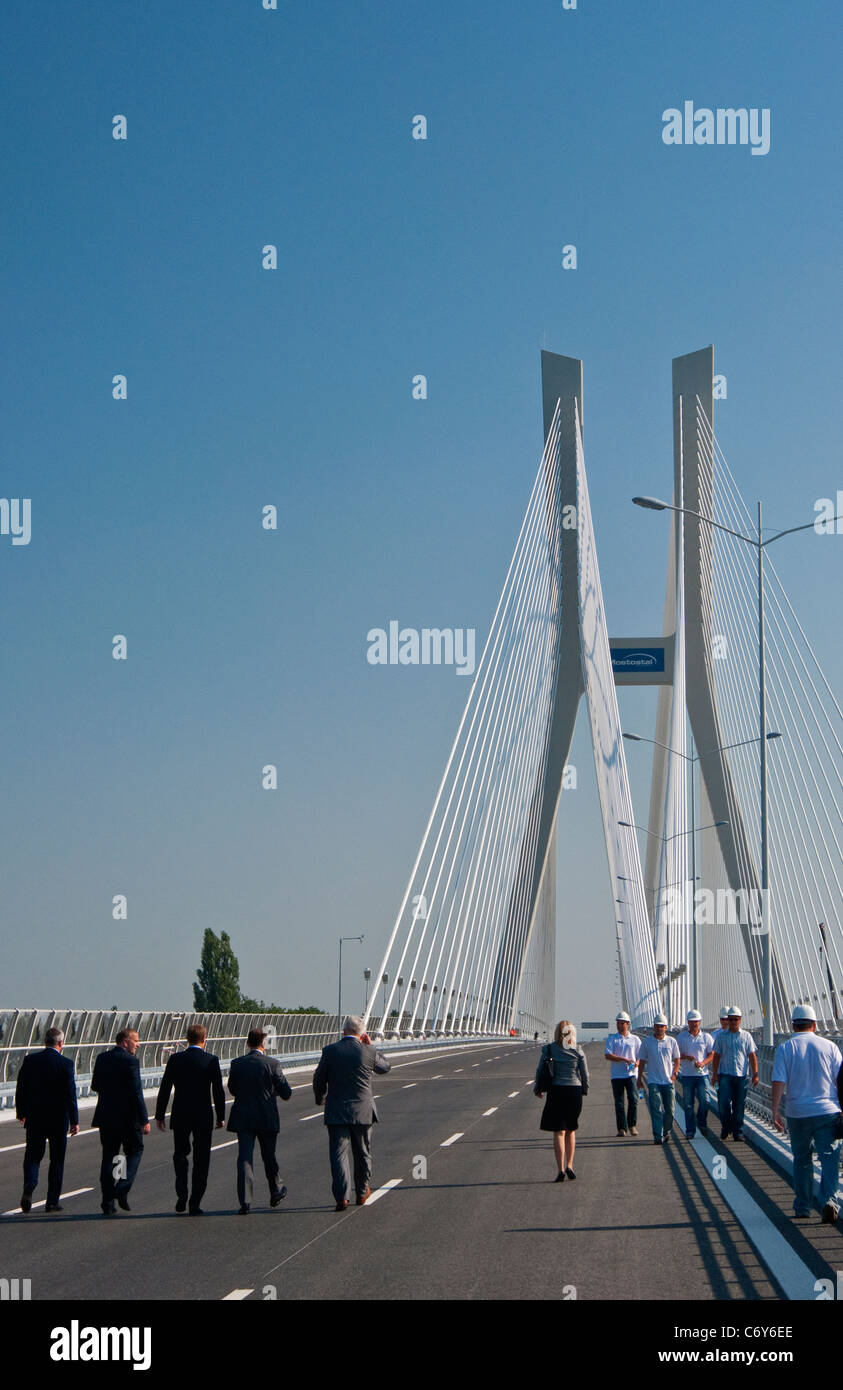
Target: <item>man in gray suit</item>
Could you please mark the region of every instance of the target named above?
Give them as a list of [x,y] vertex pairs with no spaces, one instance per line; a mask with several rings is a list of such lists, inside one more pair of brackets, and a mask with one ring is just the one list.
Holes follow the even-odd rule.
[[315,1102],[321,1105],[327,1091],[325,1122],[329,1129],[329,1145],[333,1192],[337,1212],[348,1209],[352,1181],[349,1169],[349,1144],[353,1155],[353,1181],[357,1205],[364,1205],[371,1193],[370,1183],[371,1175],[370,1133],[372,1123],[378,1120],[371,1084],[372,1073],[387,1074],[391,1066],[363,1032],[363,1020],[357,1016],[349,1016],[344,1020],[342,1040],[324,1048],[313,1079]]
[[253,1162],[255,1138],[258,1140],[269,1187],[271,1207],[277,1207],[287,1193],[286,1185],[281,1184],[275,1149],[280,1127],[276,1096],[286,1101],[291,1098],[292,1090],[277,1059],[266,1057],[264,1046],[266,1034],[262,1029],[252,1029],[247,1038],[248,1054],[232,1060],[227,1088],[235,1099],[226,1128],[238,1135],[237,1191],[241,1215],[249,1214],[253,1193]]

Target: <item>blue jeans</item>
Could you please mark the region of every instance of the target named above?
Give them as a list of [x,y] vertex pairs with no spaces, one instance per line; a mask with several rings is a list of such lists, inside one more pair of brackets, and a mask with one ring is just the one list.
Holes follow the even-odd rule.
[[745,1104],[749,1078],[720,1073],[718,1077],[718,1101],[723,1137],[728,1137],[730,1132],[736,1136],[742,1136],[743,1128]]
[[675,1091],[672,1083],[663,1085],[648,1083],[648,1098],[654,1139],[660,1140],[670,1134],[673,1126],[675,1103]]
[[[707,1124],[707,1078],[701,1074],[680,1077],[683,1089],[683,1103],[685,1118],[685,1132],[688,1137],[695,1137],[697,1122],[702,1130]],[[694,1102],[697,1097],[697,1116],[695,1122],[694,1109]]]
[[812,1206],[813,1188],[812,1142],[821,1164],[821,1200],[823,1205],[830,1204],[835,1208],[839,1207],[838,1189],[839,1175],[839,1142],[833,1139],[836,1115],[823,1115],[786,1119],[793,1156],[794,1212],[798,1214],[809,1214]]

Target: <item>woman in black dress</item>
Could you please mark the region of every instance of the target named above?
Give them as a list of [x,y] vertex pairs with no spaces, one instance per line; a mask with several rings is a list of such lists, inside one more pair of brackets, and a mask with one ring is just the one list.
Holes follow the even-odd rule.
[[[554,1150],[558,1170],[556,1182],[576,1179],[573,1162],[579,1117],[583,1098],[588,1092],[588,1071],[584,1053],[576,1043],[576,1026],[568,1020],[561,1020],[555,1029],[553,1042],[543,1048],[536,1075],[534,1092],[539,1098],[548,1090],[540,1125],[542,1131],[552,1131],[554,1136]],[[547,1075],[543,1075],[546,1058],[552,1072],[552,1082],[548,1088]]]

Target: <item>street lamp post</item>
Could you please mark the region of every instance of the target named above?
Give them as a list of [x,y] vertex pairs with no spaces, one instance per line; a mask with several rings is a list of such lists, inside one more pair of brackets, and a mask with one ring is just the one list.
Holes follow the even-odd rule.
[[[694,989],[697,989],[696,968],[696,912],[694,896],[695,892],[695,854],[694,845],[696,834],[707,829],[723,827],[730,823],[726,820],[720,820],[705,826],[695,826],[692,820],[692,826],[689,830],[678,832],[670,836],[663,836],[630,822],[618,821],[619,826],[638,830],[666,844],[673,840],[690,834],[692,838],[692,873],[694,877],[692,884],[692,949],[694,965]],[[670,1026],[671,1002],[670,984],[672,981],[669,955],[670,947],[670,934],[668,929],[667,934],[668,959],[666,963],[667,969],[667,1003],[668,1023]],[[631,736],[634,741],[656,741],[650,740],[638,740],[635,736]],[[689,755],[681,754],[690,761]],[[655,902],[653,912],[655,916]]]
[[[699,828],[695,824],[695,792],[694,765],[704,757],[736,749],[757,742],[757,738],[749,739],[691,755],[676,750],[658,740],[648,738],[636,734],[625,732],[622,737],[630,741],[650,743],[684,759],[691,764],[691,824],[693,828],[691,832],[692,888],[692,952],[693,988],[697,1003],[699,999],[698,952],[698,930],[695,895],[696,891],[696,833]],[[766,735],[767,740],[777,739],[782,736],[777,732],[771,732]],[[725,825],[729,822],[716,822]]]
[[[763,1042],[770,1046],[773,1042],[772,923],[768,900],[769,872],[766,701],[766,661],[764,615],[764,551],[767,546],[787,535],[815,528],[815,521],[781,531],[764,540],[762,536],[762,503],[758,501],[758,539],[734,530],[695,510],[676,506],[652,497],[634,497],[632,503],[650,510],[668,510],[690,515],[755,547],[758,555],[759,705],[761,872],[762,907],[765,930],[763,934],[762,973]],[[835,521],[841,518],[837,515],[830,520]]]
[[342,1036],[342,952],[343,942],[355,940],[362,943],[364,936],[348,936],[339,938],[339,958],[338,981],[338,1021],[340,1036]]

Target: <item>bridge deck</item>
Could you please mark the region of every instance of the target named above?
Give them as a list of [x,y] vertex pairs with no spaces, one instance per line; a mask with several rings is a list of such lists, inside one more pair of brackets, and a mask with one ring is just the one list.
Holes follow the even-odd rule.
[[[256,1182],[256,1205],[248,1219],[236,1218],[234,1136],[216,1131],[210,1177],[201,1221],[175,1215],[170,1135],[151,1132],[131,1199],[133,1213],[104,1220],[99,1213],[97,1137],[87,1130],[69,1144],[65,1183],[66,1198],[62,1215],[2,1216],[3,1276],[31,1278],[32,1299],[99,1299],[220,1300],[232,1295],[253,1299],[541,1299],[577,1296],[578,1301],[643,1298],[680,1301],[815,1299],[813,1283],[841,1268],[841,1232],[818,1222],[796,1227],[790,1219],[791,1189],[786,1177],[751,1147],[711,1143],[729,1162],[726,1181],[714,1181],[701,1156],[681,1135],[667,1148],[654,1147],[645,1110],[638,1140],[615,1138],[611,1093],[601,1047],[588,1047],[593,1086],[585,1102],[575,1164],[579,1180],[555,1185],[550,1138],[538,1132],[540,1105],[530,1089],[538,1052],[532,1044],[497,1044],[432,1058],[402,1060],[379,1084],[381,1120],[373,1135],[376,1188],[400,1178],[375,1204],[338,1216],[331,1201],[326,1137],[305,1076],[294,1077],[294,1098],[283,1109],[278,1152],[289,1195],[277,1212],[268,1209],[262,1175]],[[760,1212],[760,1225],[782,1235],[793,1258],[771,1270],[724,1198],[728,1183],[744,1185]],[[21,1131],[8,1123],[0,1128],[0,1212],[17,1208],[21,1186]],[[427,1159],[427,1178],[413,1177],[421,1156]],[[35,1200],[46,1194],[46,1166]]]

